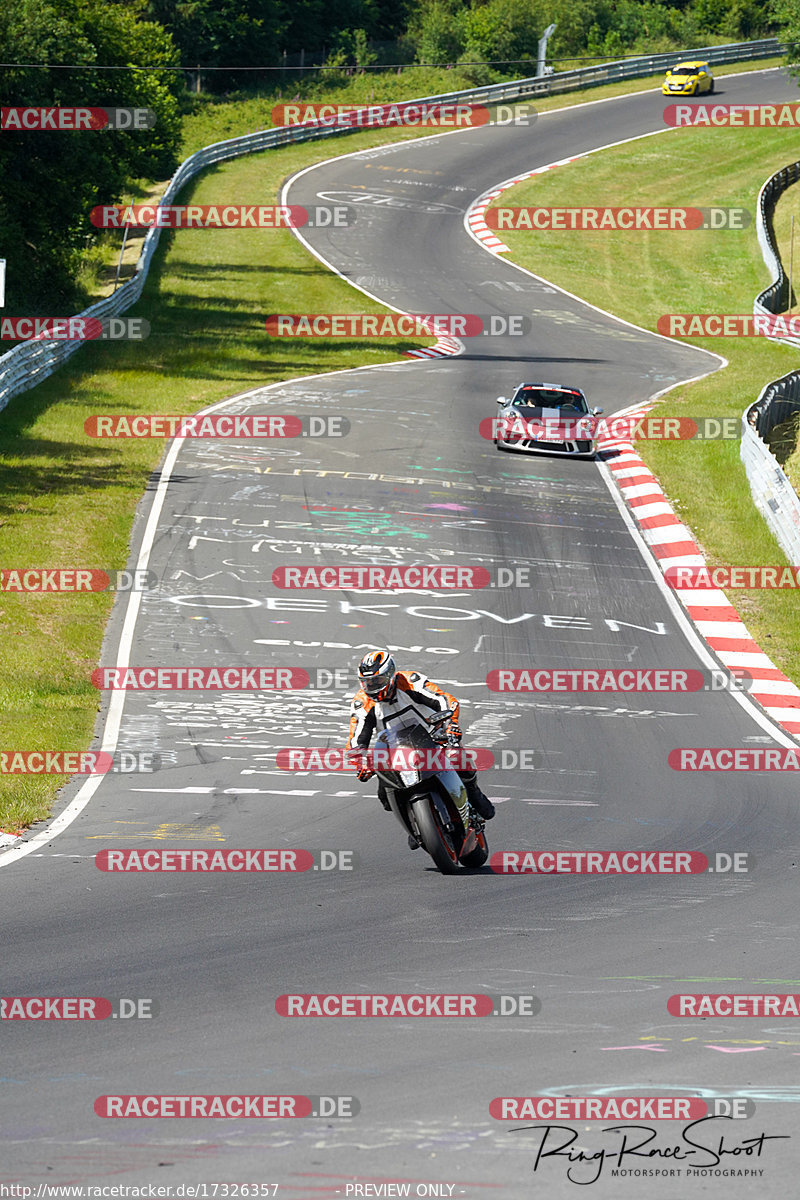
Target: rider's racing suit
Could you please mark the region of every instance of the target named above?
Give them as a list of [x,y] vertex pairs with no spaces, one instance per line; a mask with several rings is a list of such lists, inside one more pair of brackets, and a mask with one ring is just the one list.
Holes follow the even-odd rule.
[[[397,671],[393,698],[388,700],[373,700],[363,689],[358,691],[351,702],[349,735],[346,749],[367,749],[374,734],[390,725],[401,726],[424,724],[432,712],[454,710],[451,719],[453,724],[458,725],[459,701],[419,672],[413,671]],[[458,771],[469,801],[479,814],[489,817],[494,814],[493,808],[478,786],[476,771],[467,769]],[[389,811],[389,805],[383,784],[379,781],[378,794],[383,807]],[[462,794],[456,801],[467,826],[467,814]]]

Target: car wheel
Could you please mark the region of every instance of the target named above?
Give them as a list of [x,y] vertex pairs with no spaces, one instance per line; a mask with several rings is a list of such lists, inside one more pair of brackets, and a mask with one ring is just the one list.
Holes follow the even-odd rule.
[[713,94],[715,85],[714,84],[714,80],[712,79],[709,84],[708,92],[709,94]]

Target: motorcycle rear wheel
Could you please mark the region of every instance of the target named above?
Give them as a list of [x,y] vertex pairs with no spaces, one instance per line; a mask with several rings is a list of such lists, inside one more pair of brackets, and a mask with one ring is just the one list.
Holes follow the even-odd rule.
[[459,869],[459,862],[457,853],[448,834],[442,825],[438,810],[432,798],[426,796],[414,801],[413,810],[423,847],[433,860],[438,869],[445,874],[456,873]]

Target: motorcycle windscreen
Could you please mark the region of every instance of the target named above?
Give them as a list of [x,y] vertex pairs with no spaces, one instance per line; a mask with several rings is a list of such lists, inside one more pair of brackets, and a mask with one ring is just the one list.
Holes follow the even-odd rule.
[[382,766],[380,762],[381,750],[389,760],[392,751],[399,751],[394,760],[403,762],[404,756],[401,751],[409,751],[408,759],[413,760],[415,751],[436,750],[440,748],[424,725],[394,727],[390,725],[379,734],[375,741],[373,764],[377,774],[392,786],[406,788],[411,787],[420,782],[423,778],[437,773],[436,770],[428,770],[411,762],[396,769],[388,760]]

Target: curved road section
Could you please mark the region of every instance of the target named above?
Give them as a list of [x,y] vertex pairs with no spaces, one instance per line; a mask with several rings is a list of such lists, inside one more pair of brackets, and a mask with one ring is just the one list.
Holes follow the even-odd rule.
[[[314,251],[355,284],[401,310],[529,316],[528,336],[468,339],[463,356],[322,375],[256,391],[216,407],[229,413],[348,417],[349,436],[243,442],[188,440],[173,447],[138,516],[135,558],[157,574],[160,586],[116,607],[103,652],[105,666],[305,667],[317,686],[290,693],[266,690],[118,692],[103,714],[117,750],[161,755],[159,772],[108,775],[90,797],[77,780],[62,798],[61,823],[0,856],[4,996],[107,997],[118,1017],[99,1021],[13,1020],[2,1023],[3,1178],[30,1184],[204,1185],[270,1183],[290,1197],[334,1195],[568,1196],[596,1174],[595,1197],[688,1195],[783,1196],[799,1162],[795,1141],[744,1142],[795,1134],[800,1025],[788,1018],[673,1017],[666,1004],[674,993],[794,991],[789,949],[797,937],[797,785],[783,774],[676,773],[666,759],[675,746],[779,747],[789,740],[731,693],[492,693],[485,678],[496,667],[706,669],[711,662],[668,594],[602,468],[590,462],[499,454],[477,428],[521,379],[575,383],[609,414],[718,367],[718,359],[628,326],[487,254],[464,231],[467,205],[495,182],[584,150],[661,129],[663,101],[655,92],[547,114],[532,129],[491,127],[343,156],[300,175],[286,189],[292,204],[345,203],[358,209],[355,229],[306,231]],[[468,744],[492,749],[498,765],[482,777],[499,810],[488,830],[491,850],[701,851],[709,857],[747,852],[752,871],[652,876],[469,874],[443,878],[351,774],[284,772],[275,761],[279,748],[342,744],[357,659],[374,643],[393,646],[401,665],[420,668],[461,697]],[[611,1176],[622,1135],[578,1119],[553,1122],[576,1132],[571,1152],[608,1158],[537,1157],[545,1135],[535,1119],[502,1121],[489,1114],[494,1097],[633,1095],[755,1101],[748,1120],[712,1122],[696,1140],[726,1147],[717,1170],[763,1169],[763,1176],[712,1174],[698,1180],[655,1172],[694,1166],[679,1138],[687,1122],[639,1121],[658,1130],[654,1142],[621,1165],[648,1175]],[[310,563],[462,565],[518,569],[527,586],[418,592],[290,591],[273,585],[275,567]],[[283,1016],[277,999],[284,994],[429,993],[533,997],[532,1015],[364,1018]],[[357,1097],[361,1111],[349,1118],[314,1100],[315,1118],[127,1119],[95,1115],[98,1096],[259,1095]],[[93,857],[104,850],[303,848],[351,870],[268,873],[102,873]],[[797,91],[775,71],[724,79],[724,101],[790,101]],[[571,1138],[564,1131],[548,1133],[547,1151]]]

